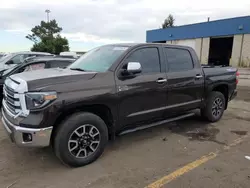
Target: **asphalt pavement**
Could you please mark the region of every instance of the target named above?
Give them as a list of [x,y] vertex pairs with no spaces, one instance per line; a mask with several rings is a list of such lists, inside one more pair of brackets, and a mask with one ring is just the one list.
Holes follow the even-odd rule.
[[152,187],[185,188],[191,187],[194,188],[215,188],[219,187],[224,188],[233,188],[237,187],[248,188],[250,181],[250,161],[245,158],[246,155],[250,155],[249,143],[250,119],[250,88],[243,86],[239,86],[239,95],[236,100],[230,102],[229,108],[225,113],[221,121],[214,123],[209,123],[201,119],[198,115],[189,119],[171,123],[118,137],[116,141],[109,144],[106,150],[99,160],[87,166],[79,168],[69,168],[62,165],[54,155],[50,148],[41,149],[23,148],[19,148],[11,142],[0,125],[0,187],[23,188],[122,188]]

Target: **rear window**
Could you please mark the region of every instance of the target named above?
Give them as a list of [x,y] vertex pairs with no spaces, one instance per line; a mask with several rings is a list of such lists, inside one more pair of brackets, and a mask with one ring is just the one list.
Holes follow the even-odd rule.
[[70,61],[56,60],[52,61],[48,61],[47,64],[48,62],[48,67],[51,68],[64,68],[71,64],[73,61],[72,62]]
[[186,71],[189,70],[193,69],[193,63],[192,58],[188,50],[183,49],[171,48],[165,48],[165,52],[167,57],[167,63],[169,71],[170,72]]

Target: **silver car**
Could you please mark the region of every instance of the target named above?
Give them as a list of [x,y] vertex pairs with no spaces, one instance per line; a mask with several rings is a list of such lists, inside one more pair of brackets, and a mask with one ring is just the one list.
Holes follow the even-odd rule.
[[8,69],[18,64],[23,63],[26,58],[33,57],[49,56],[53,56],[53,54],[42,52],[13,52],[15,53],[10,53],[0,58],[0,69]]

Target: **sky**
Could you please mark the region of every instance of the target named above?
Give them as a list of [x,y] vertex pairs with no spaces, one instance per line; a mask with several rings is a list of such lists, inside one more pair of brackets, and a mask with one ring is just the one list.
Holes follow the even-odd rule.
[[146,30],[158,29],[165,18],[171,13],[175,19],[175,25],[182,25],[203,22],[209,17],[211,21],[213,20],[250,15],[250,0],[244,0],[231,1],[227,0],[151,0],[60,0],[1,0],[0,5],[0,52],[8,52],[29,50],[33,43],[24,37],[30,33],[31,28],[39,24],[41,20],[46,20],[46,16],[45,9],[51,10],[50,19],[56,19],[59,25],[63,28],[62,35],[68,39],[71,51],[86,51],[97,46],[105,44],[127,42],[145,42],[146,38]]

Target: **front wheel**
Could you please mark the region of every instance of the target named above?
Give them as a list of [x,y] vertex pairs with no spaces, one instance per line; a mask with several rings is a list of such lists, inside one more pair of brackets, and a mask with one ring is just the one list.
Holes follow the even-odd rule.
[[59,126],[56,132],[54,140],[54,150],[57,157],[65,164],[73,167],[77,167],[86,165],[96,160],[103,152],[105,147],[108,140],[108,130],[106,125],[102,119],[96,115],[88,112],[78,113],[71,116]]
[[224,112],[225,108],[225,99],[224,95],[220,92],[216,91],[212,91],[214,92],[211,92],[207,99],[206,106],[205,108],[201,110],[201,114],[207,119],[212,122],[215,122],[220,120]]

